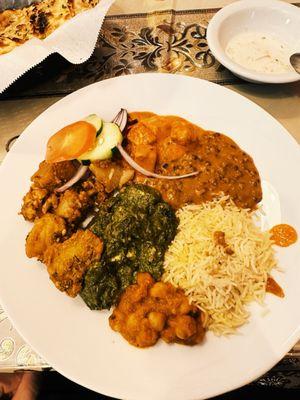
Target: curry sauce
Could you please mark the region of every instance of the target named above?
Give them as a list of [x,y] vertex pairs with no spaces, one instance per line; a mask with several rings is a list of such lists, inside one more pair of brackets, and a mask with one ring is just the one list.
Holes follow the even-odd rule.
[[276,245],[283,247],[287,247],[293,244],[297,241],[297,233],[295,229],[291,226],[287,224],[278,224],[280,225],[276,225],[270,230],[271,234],[271,238]]
[[140,174],[136,174],[135,181],[149,185],[159,190],[165,200],[174,207],[178,208],[187,203],[193,203],[197,204],[211,200],[221,194],[229,195],[239,207],[253,209],[262,198],[262,192],[259,174],[251,157],[238,147],[236,143],[224,134],[207,131],[177,116],[161,116],[149,113],[139,113],[130,114],[131,124],[127,133],[127,150],[138,164],[150,171],[165,175],[179,175],[199,171],[198,175],[190,178],[174,180],[148,178]]
[[155,282],[149,273],[137,273],[137,282],[126,289],[123,293],[117,306],[110,317],[109,322],[112,329],[121,333],[124,338],[131,344],[140,348],[152,346],[161,338],[168,343],[178,343],[192,346],[202,342],[204,338],[205,333],[202,322],[202,312],[194,305],[189,304],[188,297],[185,295],[183,290],[175,287],[169,283],[161,282]]
[[285,297],[283,289],[280,286],[271,276],[268,276],[266,284],[266,292],[268,292],[274,294],[274,295],[282,298]]

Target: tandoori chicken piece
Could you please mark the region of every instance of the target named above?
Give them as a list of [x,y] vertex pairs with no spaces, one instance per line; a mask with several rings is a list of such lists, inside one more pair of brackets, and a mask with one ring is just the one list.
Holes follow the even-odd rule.
[[59,242],[67,233],[66,224],[63,218],[49,213],[44,215],[40,218],[35,220],[34,226],[29,234],[26,239],[26,254],[29,258],[36,257],[42,261],[44,254],[48,247],[55,243]]
[[137,283],[129,286],[123,293],[117,306],[110,317],[109,322],[112,329],[121,333],[124,338],[131,344],[137,347],[148,347],[154,345],[160,337],[168,343],[175,342],[188,345],[194,345],[199,343],[203,340],[205,332],[202,323],[201,312],[196,306],[190,305],[188,299],[182,290],[173,286],[169,283],[159,282],[155,282],[149,273],[137,273]]
[[99,260],[103,249],[103,242],[95,235],[89,231],[79,230],[68,239],[62,243],[54,244],[48,248],[44,255],[44,262],[46,265],[51,279],[59,290],[65,292],[71,297],[75,297],[81,290],[83,277],[88,268],[95,262]]

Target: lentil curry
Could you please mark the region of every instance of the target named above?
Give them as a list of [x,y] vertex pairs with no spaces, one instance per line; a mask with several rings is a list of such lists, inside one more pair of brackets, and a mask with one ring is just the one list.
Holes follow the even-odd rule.
[[190,178],[174,180],[152,179],[136,173],[135,181],[154,187],[160,191],[164,200],[177,209],[188,202],[197,204],[211,200],[219,194],[229,195],[239,207],[253,209],[262,198],[262,192],[259,174],[251,157],[239,148],[235,142],[224,134],[207,131],[177,116],[161,116],[146,112],[130,113],[131,126],[127,134],[127,149],[136,162],[147,170],[165,175],[178,175],[198,171],[198,175]]

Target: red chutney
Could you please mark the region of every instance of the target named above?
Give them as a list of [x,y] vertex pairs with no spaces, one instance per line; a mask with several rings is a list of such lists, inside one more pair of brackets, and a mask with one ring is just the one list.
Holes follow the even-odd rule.
[[274,243],[275,244],[282,247],[286,247],[293,244],[297,241],[297,233],[295,229],[291,226],[287,224],[278,224],[280,225],[275,225],[270,231],[271,235],[271,239]]
[[282,298],[285,296],[283,290],[279,285],[273,278],[269,276],[267,280],[266,287],[266,292],[272,293],[273,294],[277,296]]

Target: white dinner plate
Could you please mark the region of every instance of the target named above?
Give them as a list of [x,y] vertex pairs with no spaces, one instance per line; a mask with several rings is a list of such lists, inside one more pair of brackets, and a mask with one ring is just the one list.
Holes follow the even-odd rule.
[[162,114],[174,114],[184,117],[205,128],[227,134],[252,156],[261,176],[275,187],[280,197],[282,221],[291,224],[300,232],[300,191],[298,174],[300,170],[300,152],[297,143],[278,122],[255,104],[230,90],[203,80],[176,75],[156,74],[141,74],[110,79],[91,85],[71,94],[50,107],[27,127],[2,164],[0,172],[1,191],[0,202],[0,249],[1,253],[0,274],[0,301],[15,327],[29,344],[59,372],[81,385],[110,396],[131,400],[200,400],[231,390],[248,383],[267,371],[285,355],[300,337],[300,259],[299,244],[277,250],[278,260],[283,272],[275,271],[274,275],[287,295],[283,299],[267,294],[265,308],[252,304],[250,322],[239,330],[237,335],[219,338],[208,332],[204,344],[191,347],[160,342],[156,346],[143,350],[132,347],[121,336],[109,328],[107,311],[90,311],[79,296],[73,299],[58,291],[50,280],[44,266],[35,260],[25,257],[25,238],[32,225],[18,215],[23,197],[30,185],[30,177],[43,159],[47,140],[58,129],[91,113],[97,113],[106,120],[110,120],[121,107],[131,110],[147,110]]

